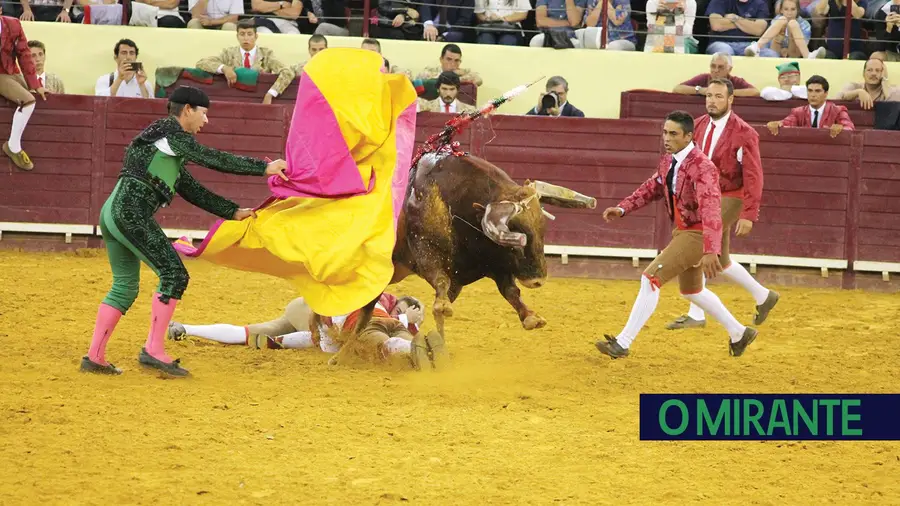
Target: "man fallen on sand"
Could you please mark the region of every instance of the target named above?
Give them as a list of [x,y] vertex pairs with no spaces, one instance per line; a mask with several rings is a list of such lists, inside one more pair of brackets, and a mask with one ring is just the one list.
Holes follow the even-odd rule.
[[[301,349],[318,348],[327,353],[335,354],[341,350],[346,335],[343,330],[352,328],[362,310],[335,317],[320,317],[321,324],[315,333],[310,328],[312,312],[302,297],[288,303],[282,316],[272,321],[243,326],[228,324],[192,325],[173,322],[169,324],[168,337],[174,340],[182,340],[187,336],[193,336],[233,345],[245,345],[259,349]],[[420,335],[418,327],[425,318],[421,303],[412,296],[397,297],[384,292],[375,307],[372,319],[355,340],[359,344],[357,353],[367,350],[377,358],[384,360],[393,355],[407,355],[415,368],[419,369],[436,354],[443,355],[443,341],[436,331],[425,336]]]

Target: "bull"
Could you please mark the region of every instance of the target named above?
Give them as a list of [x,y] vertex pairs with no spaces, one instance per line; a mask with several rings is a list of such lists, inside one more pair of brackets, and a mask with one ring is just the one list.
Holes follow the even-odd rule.
[[546,204],[568,208],[596,208],[596,200],[568,189],[538,181],[519,185],[500,168],[476,156],[438,151],[425,154],[412,169],[410,187],[398,224],[398,234],[393,256],[395,271],[391,284],[397,283],[412,273],[425,279],[435,291],[433,314],[438,331],[444,335],[444,318],[453,316],[452,304],[465,286],[484,278],[492,279],[503,296],[515,310],[524,328],[530,330],[544,327],[547,321],[523,303],[517,281],[527,288],[538,288],[546,282],[547,272],[544,251],[544,235],[547,218],[554,218],[540,206]]

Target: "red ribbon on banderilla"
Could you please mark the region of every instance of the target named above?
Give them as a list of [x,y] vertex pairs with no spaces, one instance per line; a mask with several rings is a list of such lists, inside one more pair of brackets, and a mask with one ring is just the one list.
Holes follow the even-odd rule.
[[534,84],[544,79],[544,76],[528,84],[520,85],[505,93],[501,96],[492,100],[474,112],[461,112],[446,122],[444,129],[440,132],[429,137],[418,151],[412,162],[413,171],[417,167],[419,160],[424,154],[446,150],[455,156],[461,156],[466,154],[459,150],[459,143],[453,140],[454,136],[462,131],[478,118],[491,114],[501,105],[515,98],[523,93]]

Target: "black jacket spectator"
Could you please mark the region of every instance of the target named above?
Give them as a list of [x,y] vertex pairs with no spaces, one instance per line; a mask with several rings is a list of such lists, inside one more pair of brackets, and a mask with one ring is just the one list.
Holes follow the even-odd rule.
[[[431,0],[423,5],[418,6],[420,17],[420,22],[433,21],[436,17],[440,16],[437,26],[439,32],[447,42],[474,42],[474,31],[471,27],[475,25],[474,7],[475,9],[475,0]],[[430,3],[438,5],[428,5]],[[447,25],[451,26],[448,30]]]
[[[575,107],[571,104],[567,102],[563,106],[560,115],[562,117],[579,117],[584,118],[585,116],[583,112]],[[536,106],[526,113],[526,115],[531,115],[550,116],[546,111],[538,111]]]

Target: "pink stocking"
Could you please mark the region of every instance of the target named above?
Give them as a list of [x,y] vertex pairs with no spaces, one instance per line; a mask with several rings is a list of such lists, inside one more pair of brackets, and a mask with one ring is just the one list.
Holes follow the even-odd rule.
[[88,355],[89,359],[95,363],[106,366],[108,363],[105,359],[105,351],[106,345],[109,339],[122,315],[119,310],[108,305],[101,303],[99,307],[92,340]]
[[160,294],[155,292],[152,303],[150,331],[145,346],[147,353],[153,357],[165,363],[170,363],[174,360],[165,353],[164,345],[167,328],[175,309],[178,299],[170,298],[168,305],[159,300]]

